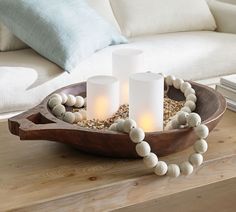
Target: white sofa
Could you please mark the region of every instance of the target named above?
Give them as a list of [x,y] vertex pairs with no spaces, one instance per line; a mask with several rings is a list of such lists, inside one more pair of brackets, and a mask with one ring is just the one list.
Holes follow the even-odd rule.
[[[130,39],[128,44],[122,45],[123,48],[137,48],[143,50],[146,69],[144,71],[162,72],[166,74],[172,74],[186,79],[197,80],[235,73],[236,73],[236,5],[217,2],[213,0],[209,2],[210,8],[215,18],[217,26],[217,31],[207,31],[185,32],[171,33],[137,37]],[[0,114],[9,113],[16,111],[22,111],[34,106],[39,103],[47,95],[60,87],[85,80],[92,75],[107,74],[111,74],[111,59],[112,51],[121,47],[119,46],[110,46],[96,53],[81,63],[77,70],[71,74],[63,71],[57,66],[41,56],[31,49],[17,50],[19,51],[0,52]],[[90,0],[91,4],[100,14],[117,27],[119,27],[114,17],[109,4],[101,0],[94,1]]]

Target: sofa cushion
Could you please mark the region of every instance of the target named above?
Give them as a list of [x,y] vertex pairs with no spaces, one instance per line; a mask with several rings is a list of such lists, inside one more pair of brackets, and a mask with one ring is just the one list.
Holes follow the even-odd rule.
[[9,51],[13,50],[24,49],[28,47],[28,46],[12,34],[5,25],[0,22],[0,51]]
[[142,35],[147,35],[163,33],[171,32],[186,31],[209,30],[215,30],[216,27],[214,19],[211,13],[205,0],[139,0],[110,0],[115,16],[120,26],[122,33],[128,37],[132,37]]
[[98,52],[80,64],[77,71],[70,74],[61,71],[60,68],[42,57],[30,49],[23,50],[12,52],[4,52],[0,53],[0,88],[1,92],[0,99],[0,113],[27,109],[39,103],[46,95],[63,86],[74,83],[86,80],[90,76],[102,74],[111,74],[112,70],[112,53],[115,49],[126,48],[137,48],[144,51],[145,71],[162,72],[166,74],[172,74],[185,79],[200,79],[236,73],[236,35],[232,34],[227,34],[215,32],[184,32],[180,33],[172,33],[164,35],[147,36],[131,39],[131,43],[120,46],[110,46]]
[[21,0],[0,0],[0,17],[4,24],[19,38],[42,55],[58,65],[70,73],[81,61],[95,52],[107,46],[126,42],[126,40],[112,25],[107,22],[93,9],[87,4],[86,0],[72,0],[68,1],[60,0],[50,0],[50,4],[47,0],[33,0],[29,1]]

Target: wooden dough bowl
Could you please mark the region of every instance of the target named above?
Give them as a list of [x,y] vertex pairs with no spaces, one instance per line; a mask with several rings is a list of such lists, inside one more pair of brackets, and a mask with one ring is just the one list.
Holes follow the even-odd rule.
[[[10,130],[12,134],[19,136],[21,140],[47,140],[60,142],[69,144],[84,152],[90,153],[103,156],[126,158],[134,158],[138,157],[135,151],[135,145],[130,140],[127,134],[105,130],[93,130],[82,128],[78,126],[66,123],[56,118],[51,112],[47,105],[50,95],[44,99],[41,104],[30,110],[14,117],[8,120]],[[180,151],[192,145],[196,139],[193,129],[187,128],[160,132],[146,133],[145,139],[150,144],[152,151],[159,156],[163,156]],[[201,116],[203,123],[207,125],[210,131],[217,125],[226,109],[226,101],[222,95],[210,88],[193,82],[190,82],[195,90],[198,99],[197,102],[196,112]],[[59,89],[55,93],[63,92],[69,94],[86,96],[86,83],[82,82]],[[170,87],[168,94],[169,97],[176,100],[184,100],[183,94],[178,90],[172,87]]]

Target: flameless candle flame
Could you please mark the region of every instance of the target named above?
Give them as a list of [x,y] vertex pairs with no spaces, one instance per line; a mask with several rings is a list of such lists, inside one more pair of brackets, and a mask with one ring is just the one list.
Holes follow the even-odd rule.
[[107,114],[106,114],[109,109],[109,106],[108,99],[103,96],[99,96],[95,99],[94,103],[94,107],[96,108],[95,112],[95,116],[98,117],[96,118],[102,120],[106,118],[107,116]]
[[154,118],[151,113],[145,112],[147,113],[142,113],[139,118],[138,123],[139,123],[139,127],[140,127],[146,132],[151,131],[155,131],[155,127],[154,127],[155,125]]

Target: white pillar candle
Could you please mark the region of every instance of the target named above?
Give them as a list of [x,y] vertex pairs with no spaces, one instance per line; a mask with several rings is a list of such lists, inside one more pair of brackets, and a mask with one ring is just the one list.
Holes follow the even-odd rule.
[[130,76],[129,85],[129,117],[135,120],[138,126],[146,132],[163,131],[163,113],[164,91],[164,79],[162,75],[154,73],[138,73]]
[[106,119],[110,117],[118,110],[119,106],[119,82],[115,77],[109,76],[96,76],[89,78],[87,81],[87,115],[88,119],[98,119],[102,120]]
[[120,84],[120,104],[128,104],[129,96],[128,98],[129,92],[129,77],[131,74],[144,71],[143,62],[143,53],[141,50],[135,49],[118,49],[120,50],[115,50],[112,54],[112,56],[113,76],[117,78],[119,80]]

